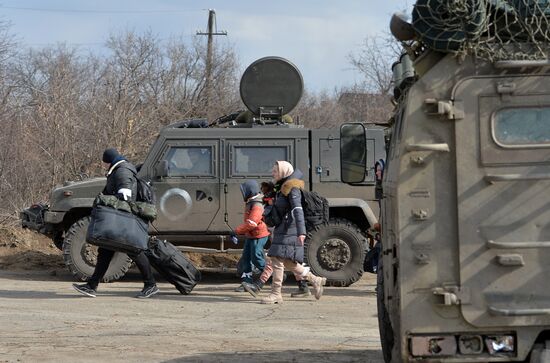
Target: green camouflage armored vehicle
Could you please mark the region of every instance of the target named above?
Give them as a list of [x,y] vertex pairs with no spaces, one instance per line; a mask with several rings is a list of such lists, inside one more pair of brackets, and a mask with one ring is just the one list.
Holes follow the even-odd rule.
[[[307,239],[307,262],[316,273],[327,278],[332,284],[346,286],[358,280],[363,272],[363,263],[367,242],[365,231],[377,221],[378,207],[374,201],[374,192],[365,194],[363,186],[350,186],[340,181],[339,130],[311,130],[286,122],[289,118],[284,116],[298,103],[302,93],[302,78],[296,67],[282,58],[270,57],[255,61],[245,72],[241,81],[241,96],[250,113],[247,117],[237,116],[220,118],[208,127],[206,120],[194,120],[175,123],[163,128],[144,161],[138,175],[151,182],[157,197],[158,218],[150,225],[150,233],[172,242],[185,251],[229,253],[241,253],[240,249],[229,242],[229,233],[243,221],[243,203],[239,185],[247,179],[270,181],[272,165],[277,160],[287,160],[304,172],[306,186],[326,197],[330,204],[330,222],[317,228]],[[23,226],[36,229],[52,237],[57,246],[62,249],[66,265],[77,278],[85,279],[92,273],[95,262],[95,248],[84,242],[90,218],[92,203],[105,184],[105,178],[95,178],[78,182],[68,182],[51,193],[49,205],[39,210],[27,209],[21,213]],[[385,158],[383,129],[371,128],[366,139],[373,151],[371,158]],[[128,270],[129,262],[126,255],[118,253],[107,274],[106,280],[119,279]],[[368,178],[362,185],[373,185],[375,179],[370,171]],[[219,271],[231,266],[216,266]],[[245,120],[241,123],[235,122],[236,118]]]
[[[380,334],[385,362],[550,362],[550,173],[550,4],[546,1],[469,1],[418,0],[410,24],[401,16],[394,16],[391,26],[393,34],[402,41],[406,52],[394,66],[394,93],[396,104],[383,183],[381,210],[382,242],[377,291]],[[356,183],[364,179],[356,170],[366,167],[365,156],[342,153],[344,164],[354,166],[342,170],[342,181]],[[365,132],[361,124],[347,124],[341,130],[343,153],[347,143],[364,143]]]

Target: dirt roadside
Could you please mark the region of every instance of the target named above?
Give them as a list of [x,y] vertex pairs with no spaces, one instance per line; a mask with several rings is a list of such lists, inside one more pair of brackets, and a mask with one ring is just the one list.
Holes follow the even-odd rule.
[[246,293],[237,293],[232,290],[239,283],[232,275],[206,274],[190,296],[181,295],[170,285],[162,281],[159,285],[161,293],[149,300],[139,300],[132,297],[142,288],[139,278],[134,272],[117,283],[101,284],[97,299],[82,297],[71,288],[73,278],[63,267],[61,255],[53,246],[38,251],[32,249],[43,242],[25,240],[26,236],[15,234],[8,243],[0,236],[0,304],[0,362],[95,362],[100,361],[123,362],[382,362],[376,317],[375,276],[368,274],[359,282],[347,288],[327,288],[323,299],[290,299],[289,294],[295,286],[291,280],[284,287],[285,304],[278,306],[261,305]]
[[19,270],[33,270],[38,269],[47,270],[51,272],[64,269],[64,265],[61,252],[60,250],[56,248],[51,239],[32,231],[15,227],[0,227],[0,269]]

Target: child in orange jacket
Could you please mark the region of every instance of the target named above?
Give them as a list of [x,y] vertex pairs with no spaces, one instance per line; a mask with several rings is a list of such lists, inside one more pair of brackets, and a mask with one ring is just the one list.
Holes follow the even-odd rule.
[[[240,189],[245,203],[244,222],[235,229],[235,233],[239,235],[245,235],[245,242],[241,259],[243,267],[242,277],[242,282],[252,283],[252,266],[255,266],[258,270],[263,271],[265,267],[264,247],[268,239],[269,233],[268,229],[262,218],[264,210],[262,200],[263,196],[256,180],[248,180],[241,184]],[[240,292],[244,291],[242,284],[235,290]]]

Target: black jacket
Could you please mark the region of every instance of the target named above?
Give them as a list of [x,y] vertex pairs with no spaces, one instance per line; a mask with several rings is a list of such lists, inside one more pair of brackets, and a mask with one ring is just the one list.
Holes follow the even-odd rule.
[[300,179],[304,176],[300,170],[295,170],[293,174],[284,180],[279,191],[276,196],[274,206],[282,217],[282,221],[279,225],[275,226],[271,246],[267,255],[292,260],[302,264],[304,257],[304,247],[298,242],[298,235],[306,235],[305,221],[301,201],[302,196],[301,191],[304,187],[304,181]]
[[125,160],[121,160],[111,167],[107,175],[107,180],[106,185],[103,191],[103,194],[108,195],[116,195],[119,190],[124,188],[132,191],[131,201],[136,201],[137,189],[136,170],[133,164]]

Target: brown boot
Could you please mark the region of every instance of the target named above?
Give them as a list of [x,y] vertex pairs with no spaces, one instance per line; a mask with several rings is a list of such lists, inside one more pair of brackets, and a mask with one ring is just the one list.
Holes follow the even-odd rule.
[[266,297],[261,300],[261,304],[283,304],[283,299],[281,293],[283,278],[284,270],[284,266],[283,262],[275,258],[272,258],[272,265],[273,269],[271,289],[271,293]]
[[306,277],[307,279],[312,285],[314,291],[314,295],[317,300],[320,299],[323,293],[323,287],[326,283],[326,278],[313,275],[310,271]]
[[261,304],[282,304],[283,302],[282,296],[280,294],[278,295],[271,293],[269,295],[263,298],[262,297]]

